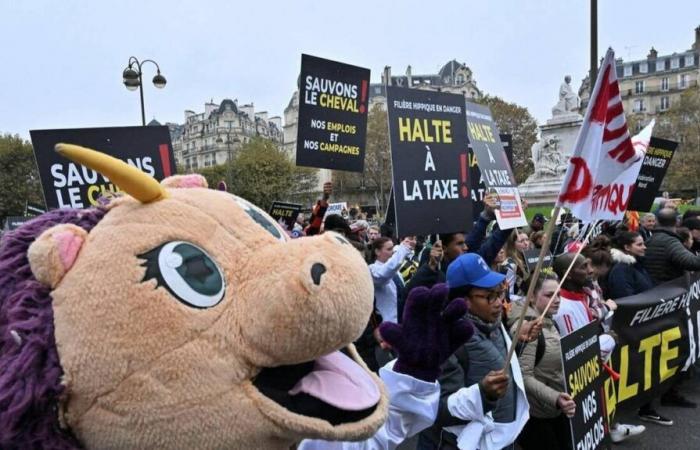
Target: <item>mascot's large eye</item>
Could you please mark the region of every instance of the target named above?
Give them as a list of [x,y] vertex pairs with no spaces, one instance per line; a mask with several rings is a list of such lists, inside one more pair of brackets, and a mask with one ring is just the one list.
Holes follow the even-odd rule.
[[254,205],[238,197],[234,197],[236,201],[247,214],[258,224],[280,241],[286,241],[286,236],[284,232],[274,220],[264,212]]
[[140,256],[147,261],[143,264],[147,269],[143,280],[156,279],[159,286],[163,286],[174,296],[187,305],[197,308],[208,308],[216,305],[223,299],[225,288],[224,278],[220,269],[216,263],[205,251],[193,244],[181,241],[173,241],[164,244]]

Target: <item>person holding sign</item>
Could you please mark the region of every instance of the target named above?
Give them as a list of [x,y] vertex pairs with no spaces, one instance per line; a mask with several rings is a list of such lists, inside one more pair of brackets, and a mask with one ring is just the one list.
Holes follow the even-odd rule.
[[[516,441],[525,450],[564,450],[572,448],[568,422],[575,412],[575,401],[566,393],[559,333],[552,318],[559,308],[559,300],[558,295],[545,315],[542,331],[535,342],[525,345],[519,356],[525,387],[530,408],[530,419]],[[533,320],[543,313],[558,285],[558,277],[553,272],[542,272],[535,282],[534,293],[534,300],[527,309],[526,318]],[[520,314],[522,302],[514,302],[512,313],[516,317]],[[534,282],[531,278],[528,282]]]
[[397,302],[397,285],[402,285],[398,272],[405,258],[411,254],[416,245],[416,241],[415,237],[406,237],[394,252],[394,242],[384,236],[373,241],[371,248],[375,261],[368,266],[374,282],[376,307],[385,322],[390,322],[395,323],[398,321]]
[[450,298],[465,298],[469,308],[467,316],[473,323],[475,328],[474,335],[448,359],[442,368],[443,373],[439,380],[441,387],[441,396],[436,423],[422,434],[417,449],[468,449],[495,450],[504,448],[511,449],[516,438],[529,418],[529,408],[519,364],[514,355],[507,370],[503,370],[511,339],[502,324],[503,303],[506,291],[504,284],[505,276],[490,270],[485,261],[477,254],[467,253],[456,259],[448,268],[447,277]]

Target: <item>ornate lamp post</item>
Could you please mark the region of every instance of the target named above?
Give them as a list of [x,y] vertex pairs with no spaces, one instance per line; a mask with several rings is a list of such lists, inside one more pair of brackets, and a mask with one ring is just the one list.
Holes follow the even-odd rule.
[[161,74],[160,69],[157,63],[150,59],[140,61],[135,57],[131,56],[129,59],[128,65],[123,72],[123,82],[126,88],[131,91],[135,90],[139,87],[140,91],[140,95],[142,118],[142,125],[146,126],[142,77],[142,67],[144,64],[149,62],[155,65],[158,73],[153,78],[153,83],[156,88],[160,89],[164,88],[167,82],[165,77]]

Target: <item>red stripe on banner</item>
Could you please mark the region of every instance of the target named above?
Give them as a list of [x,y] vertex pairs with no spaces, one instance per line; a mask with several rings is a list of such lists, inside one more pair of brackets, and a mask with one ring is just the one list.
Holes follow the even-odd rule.
[[619,102],[614,105],[608,109],[607,116],[611,120],[616,117],[622,114],[623,114],[623,106],[621,102]]
[[604,130],[603,139],[604,142],[611,141],[621,137],[627,132],[627,127],[624,125],[619,128],[614,130],[610,130],[606,127]]
[[168,177],[172,175],[172,171],[170,161],[170,157],[169,146],[166,144],[160,144],[159,149],[160,157],[163,169],[164,177]]
[[[601,123],[605,122],[608,101],[610,97],[609,92],[610,84],[607,82],[602,83],[601,88],[596,97],[590,120]],[[609,80],[611,65],[607,65],[603,76],[603,80]]]
[[614,98],[616,96],[620,94],[618,81],[616,80],[610,84],[610,91],[609,89],[610,98]]
[[635,155],[634,148],[632,144],[630,139],[625,139],[614,149],[608,152],[611,158],[616,159],[623,164]]

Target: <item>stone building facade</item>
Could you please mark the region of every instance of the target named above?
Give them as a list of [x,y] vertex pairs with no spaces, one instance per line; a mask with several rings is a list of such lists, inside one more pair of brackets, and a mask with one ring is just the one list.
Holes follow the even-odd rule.
[[185,110],[185,123],[181,125],[175,124],[168,124],[171,134],[176,162],[180,166],[187,172],[206,167],[223,164],[234,157],[236,152],[242,144],[257,136],[272,140],[282,146],[284,142],[281,118],[279,116],[269,117],[267,112],[263,111],[255,113],[253,103],[239,106],[236,100],[224,99],[219,105],[211,101],[204,104],[204,112],[199,113],[189,110]]
[[[678,102],[683,91],[691,87],[697,86],[700,79],[700,25],[695,30],[695,39],[690,49],[661,56],[653,46],[644,60],[625,61],[621,58],[616,60],[616,68],[624,110],[627,115],[633,117],[639,130],[652,120],[651,119],[668,110],[674,103]],[[590,96],[587,76],[579,92],[582,99],[582,115]]]

